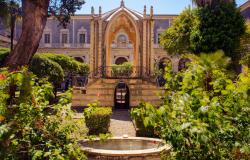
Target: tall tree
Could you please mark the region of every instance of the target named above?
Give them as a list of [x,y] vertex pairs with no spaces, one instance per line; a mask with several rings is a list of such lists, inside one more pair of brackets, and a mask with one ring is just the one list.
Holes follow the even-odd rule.
[[240,38],[245,32],[245,21],[238,8],[233,0],[196,0],[195,3],[197,7],[191,10],[184,10],[182,14],[174,21],[173,25],[164,32],[161,38],[161,43],[164,48],[170,53],[175,53],[179,54],[183,53],[188,52],[199,54],[203,52],[207,53],[211,53],[217,50],[223,50],[227,56],[232,57],[233,60],[238,59],[240,55],[235,52],[239,46]]
[[209,53],[221,49],[225,52],[226,55],[233,58],[235,60],[241,55],[236,54],[235,50],[239,47],[240,37],[244,34],[245,30],[245,22],[244,18],[241,14],[234,1],[232,2],[221,0],[216,0],[212,6],[208,5],[203,6],[196,9],[196,13],[199,23],[195,23],[195,25],[192,30],[191,37],[190,36],[192,50],[196,53],[205,52]]
[[20,37],[14,49],[6,59],[5,64],[4,65],[14,69],[20,66],[26,65],[30,63],[31,59],[36,52],[37,51],[42,34],[47,21],[47,16],[55,16],[60,22],[64,27],[69,22],[70,16],[74,14],[85,2],[82,0],[21,0],[22,12],[22,32]]
[[214,6],[220,3],[221,2],[230,3],[228,2],[232,2],[235,0],[192,0],[193,3],[198,7],[213,6]]
[[180,54],[191,51],[190,46],[190,35],[195,21],[193,20],[196,18],[191,8],[190,7],[186,9],[175,19],[175,20],[172,26],[165,31],[161,36],[160,39],[160,43],[169,54]]

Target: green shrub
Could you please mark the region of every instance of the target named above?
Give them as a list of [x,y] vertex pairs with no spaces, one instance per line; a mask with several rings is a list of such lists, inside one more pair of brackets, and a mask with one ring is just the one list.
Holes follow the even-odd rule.
[[117,65],[115,64],[111,66],[112,76],[119,76],[117,77],[124,76],[130,76],[133,72],[133,66],[130,62],[126,62],[120,65]]
[[[72,73],[76,74],[85,75],[89,73],[89,68],[88,64],[79,62],[77,61],[73,58],[69,56],[61,54],[45,53],[38,53],[40,54],[35,54],[35,55],[32,59],[29,69],[31,71],[35,74],[40,78],[48,78],[49,82],[53,83],[56,86],[60,84],[64,79],[65,73]],[[7,48],[0,48],[0,66],[2,65],[5,59],[8,55],[9,53],[9,49]]]
[[39,53],[39,56],[42,57],[47,58],[57,63],[61,66],[64,71],[65,72],[77,74],[85,75],[89,72],[89,68],[87,64],[85,63],[78,62],[78,61],[71,57],[63,54],[44,53],[43,53]]
[[0,48],[0,65],[1,67],[5,59],[8,55],[10,52],[11,51],[7,48]]
[[61,94],[60,93],[59,99],[59,103],[63,105],[67,105],[67,104],[71,103],[72,97],[72,89],[70,89],[65,92]]
[[[82,128],[83,123],[78,121],[73,120],[72,112],[69,106],[63,106],[59,104],[52,106],[53,110],[53,115],[51,112],[47,112],[48,104],[48,99],[53,90],[52,86],[46,82],[44,84],[35,77],[32,73],[27,71],[27,69],[22,69],[22,70],[9,73],[7,70],[0,71],[0,159],[4,160],[15,159],[78,159],[80,160],[87,159],[80,149],[76,142],[78,135],[83,135]],[[14,96],[10,103],[5,100],[9,98],[8,92],[13,85],[16,86],[16,92],[20,96]]]
[[136,131],[136,135],[140,137],[158,137],[157,133],[155,131],[154,127],[151,123],[149,115],[153,112],[155,112],[156,108],[150,104],[148,103],[142,102],[137,107],[132,109],[131,112],[131,116],[132,118],[135,122],[137,130]]
[[89,107],[84,110],[85,121],[87,128],[88,126],[89,131],[89,135],[98,135],[102,133],[108,133],[110,124],[110,121],[112,113],[112,109],[108,107],[99,107],[98,103],[93,103],[95,104],[90,104]]
[[[166,93],[164,105],[156,110],[151,110],[147,117],[144,117],[144,121],[150,120],[152,124],[163,139],[164,139],[173,146],[172,159],[249,159],[250,155],[250,108],[250,72],[240,74],[236,80],[231,79],[226,68],[226,59],[222,54],[216,53],[208,55],[203,54],[199,57],[193,58],[187,68],[181,72],[175,73],[166,73]],[[221,61],[225,58],[224,62]]]
[[56,87],[62,83],[64,79],[64,72],[61,66],[57,63],[53,61],[48,58],[45,57],[38,54],[32,58],[32,60],[29,69],[31,71],[40,78],[48,78],[49,82],[54,83],[52,84]]

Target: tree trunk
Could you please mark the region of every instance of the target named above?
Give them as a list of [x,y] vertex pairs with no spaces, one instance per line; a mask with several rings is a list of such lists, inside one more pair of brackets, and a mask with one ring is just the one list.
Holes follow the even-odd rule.
[[22,33],[18,42],[14,49],[7,58],[5,62],[5,66],[7,66],[11,69],[15,69],[19,67],[24,65],[28,65],[31,60],[33,56],[36,52],[38,48],[40,40],[42,36],[44,28],[46,24],[48,13],[49,0],[22,0],[23,11],[22,28]]

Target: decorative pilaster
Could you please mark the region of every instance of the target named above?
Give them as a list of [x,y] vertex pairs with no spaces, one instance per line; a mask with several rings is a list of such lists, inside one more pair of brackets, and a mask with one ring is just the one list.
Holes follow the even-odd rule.
[[92,6],[91,10],[91,14],[92,16],[90,24],[90,51],[89,60],[90,72],[94,72],[95,65],[94,60],[94,27],[95,29],[94,20],[94,9]]
[[150,20],[151,25],[150,23],[151,28],[151,32],[150,39],[151,37],[150,44],[150,49],[151,47],[150,51],[151,55],[150,53],[150,73],[151,75],[154,71],[154,57],[155,59],[154,55],[155,57],[154,52],[154,27],[155,23],[153,17],[153,8],[151,5],[151,11],[150,15],[151,21]]
[[147,38],[146,47],[146,64],[147,72],[149,75],[150,71],[150,43],[151,45],[150,40],[151,35],[150,32],[151,32],[150,25],[150,19],[147,19],[147,26],[146,24],[147,29],[147,33],[146,38]]
[[73,24],[73,32],[72,36],[73,40],[72,41],[73,45],[75,45],[75,25],[74,21],[75,23],[74,18],[72,18]]
[[98,34],[99,32],[98,39],[98,68],[101,67],[102,67],[102,33],[103,35],[102,30],[102,19],[101,14],[102,16],[102,10],[100,6],[99,9],[99,19],[98,21],[99,25],[99,29]]
[[142,62],[143,68],[142,67],[143,72],[141,73],[145,74],[147,61],[146,57],[147,59],[146,53],[147,55],[147,47],[146,49],[147,41],[147,26],[146,11],[146,6],[144,6],[143,22],[143,49],[142,56],[143,64]]

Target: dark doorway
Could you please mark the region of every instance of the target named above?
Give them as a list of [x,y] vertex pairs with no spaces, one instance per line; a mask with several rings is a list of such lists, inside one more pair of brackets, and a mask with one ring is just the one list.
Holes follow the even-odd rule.
[[121,81],[120,81],[116,87],[115,89],[114,100],[114,106],[115,104],[114,108],[117,109],[129,109],[129,97],[130,97],[129,93],[129,89],[125,82]]

